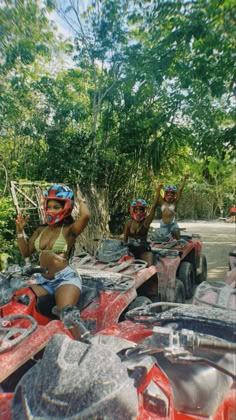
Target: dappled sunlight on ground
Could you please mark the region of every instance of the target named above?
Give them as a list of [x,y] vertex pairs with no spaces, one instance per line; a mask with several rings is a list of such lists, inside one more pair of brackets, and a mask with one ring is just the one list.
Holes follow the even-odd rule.
[[208,264],[208,280],[220,280],[224,281],[225,276],[227,271],[225,267],[221,266],[217,268],[212,268],[210,267],[214,264]]

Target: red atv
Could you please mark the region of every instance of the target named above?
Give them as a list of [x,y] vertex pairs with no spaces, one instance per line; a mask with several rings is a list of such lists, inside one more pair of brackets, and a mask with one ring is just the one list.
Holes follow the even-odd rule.
[[95,419],[176,420],[194,420],[198,419],[225,420],[233,419],[236,415],[235,382],[236,377],[234,364],[236,347],[235,312],[225,309],[206,308],[190,305],[163,303],[155,303],[145,307],[133,309],[126,314],[127,320],[104,330],[93,336],[86,342],[79,342],[62,335],[54,335],[45,350],[42,360],[36,363],[22,378],[16,387],[12,403],[12,419],[41,418],[48,420],[53,418],[74,419]]
[[[207,261],[205,256],[202,252],[202,242],[200,234],[189,234],[185,233],[181,235],[180,240],[174,239],[170,234],[166,236],[161,235],[161,229],[158,229],[152,233],[150,240],[152,252],[159,256],[165,256],[167,253],[166,268],[164,271],[164,277],[162,267],[157,260],[158,286],[160,301],[177,302],[185,302],[181,297],[184,293],[185,298],[189,299],[192,298],[196,285],[206,280],[207,278]],[[174,255],[179,254],[179,261],[172,261]]]
[[[115,324],[124,319],[125,312],[129,309],[151,303],[151,300],[146,296],[141,295],[140,291],[145,283],[146,285],[146,291],[153,286],[157,286],[156,277],[156,266],[148,267],[144,261],[135,259],[127,254],[127,250],[123,249],[117,249],[117,243],[112,240],[112,247],[109,242],[109,250],[102,254],[99,248],[97,255],[93,257],[86,254],[81,254],[73,259],[73,263],[81,276],[83,281],[83,291],[77,307],[81,311],[81,316],[87,329],[94,333]],[[54,297],[48,296],[42,297],[37,299],[30,287],[33,280],[30,276],[35,272],[41,272],[42,268],[22,267],[18,271],[1,273],[1,284],[3,292],[0,298],[0,316],[3,318],[21,315],[32,316],[38,323],[40,327],[46,325],[54,319],[59,319],[52,313],[52,309],[55,305]],[[9,299],[9,294],[15,287],[17,282],[20,289],[13,292],[13,296]],[[11,339],[7,341],[14,347],[18,342]],[[6,330],[2,329],[2,334]],[[37,349],[37,339],[35,345]],[[175,259],[179,260],[178,255]],[[11,285],[12,289],[8,286]]]
[[197,289],[194,296],[193,303],[200,306],[209,307],[213,306],[220,309],[228,308],[229,310],[236,311],[236,252],[229,252],[229,270],[225,276],[224,281],[206,281],[202,282]]
[[[179,241],[173,240],[163,241],[159,241],[157,235],[152,235],[149,241],[150,248],[153,253],[153,265],[149,267],[143,265],[142,269],[138,271],[135,277],[135,288],[138,296],[148,297],[152,302],[161,301],[184,303],[186,298],[192,298],[196,285],[207,279],[207,263],[205,255],[202,254],[202,241],[200,235],[183,234]],[[72,259],[79,271],[82,268],[88,270],[94,269],[109,272],[118,270],[129,276],[129,264],[132,264],[132,258],[127,256],[128,252],[120,258],[118,265],[121,261],[126,270],[117,268],[115,260],[116,252],[122,251],[124,247],[121,241],[115,240],[103,240],[102,245],[98,250],[95,256],[85,255],[80,255]],[[132,241],[131,247],[143,245],[138,241]],[[139,264],[144,262],[136,259]],[[130,274],[133,275],[132,268]],[[129,243],[127,248],[130,250]],[[112,258],[114,254],[114,262]]]
[[236,221],[236,206],[232,206],[229,210],[229,215],[227,219],[225,220],[230,223],[235,223]]
[[[147,304],[151,302],[149,298],[155,297],[157,282],[156,273],[158,273],[158,281],[162,279],[168,284],[170,273],[176,272],[181,260],[181,256],[179,250],[161,249],[156,253],[156,264],[148,268],[143,261],[136,260],[122,250],[123,255],[119,255],[116,248],[114,257],[115,241],[108,243],[108,250],[102,255],[100,251],[93,257],[86,254],[82,254],[74,258],[73,262],[83,279],[83,292],[79,304],[82,318],[86,327],[93,333],[122,321],[127,310]],[[1,374],[0,378],[3,385],[2,403],[8,401],[6,390],[10,391],[9,400],[22,371],[27,370],[29,361],[26,357],[34,358],[38,351],[44,348],[52,335],[56,332],[62,332],[69,334],[68,330],[64,330],[61,322],[57,320],[52,321],[52,307],[56,304],[51,297],[36,299],[34,294],[30,288],[26,287],[14,292],[12,299],[0,308],[0,314],[3,319],[1,330],[2,337],[0,344],[4,342],[3,349],[4,354],[0,355],[0,368]],[[40,325],[33,331],[29,316],[33,317]],[[178,291],[173,282],[170,288]],[[180,301],[184,301],[184,293],[182,293]],[[15,340],[15,335],[21,337],[21,340]],[[21,275],[30,275],[23,270]],[[17,317],[23,314],[23,319]],[[20,329],[16,334],[15,328]],[[15,276],[20,275],[16,271]],[[11,374],[15,378],[11,380]],[[47,328],[42,327],[47,324]],[[9,387],[9,377],[11,385]],[[174,298],[178,297],[177,293]],[[13,333],[9,332],[13,329]],[[27,367],[24,367],[25,362]]]
[[[93,345],[64,339],[63,335],[71,336],[69,330],[64,329],[60,321],[51,321],[46,327],[38,326],[34,319],[27,315],[27,308],[36,309],[33,304],[35,297],[29,295],[29,289],[25,289],[26,293],[22,295],[20,291],[15,293],[16,299],[1,308],[1,315],[0,334],[0,380],[1,384],[0,403],[0,412],[4,414],[4,420],[11,420],[10,406],[15,388],[23,374],[28,371],[31,378],[29,383],[26,375],[17,388],[13,408],[13,419],[18,417],[14,414],[16,407],[21,410],[22,392],[29,408],[33,398],[28,398],[31,387],[35,396],[40,389],[40,379],[44,380],[49,387],[39,399],[45,404],[43,419],[53,418],[59,408],[61,417],[66,419],[72,409],[76,418],[93,418],[94,414],[88,407],[94,409],[99,418],[103,418],[100,409],[109,414],[111,409],[115,416],[116,410],[125,418],[146,419],[188,419],[205,418],[229,420],[229,413],[235,414],[235,404],[233,382],[234,377],[230,352],[235,350],[235,322],[235,312],[227,308],[227,300],[224,309],[215,309],[169,303],[157,303],[145,308],[133,309],[126,314],[128,320],[107,328],[89,339]],[[80,318],[75,316],[71,321],[82,331],[83,338],[88,338],[89,333],[84,328]],[[45,347],[45,360],[50,359],[49,367],[40,362]],[[32,312],[41,323],[47,320],[37,313]],[[53,385],[45,377],[45,369],[53,380]],[[67,389],[62,385],[66,379],[71,381]],[[22,312],[25,305],[25,315],[19,316],[19,307]],[[37,387],[32,383],[32,375],[38,383]],[[29,370],[33,364],[37,372]],[[71,401],[69,408],[64,399]],[[174,308],[160,312],[164,304],[164,309]],[[85,415],[79,414],[85,408]],[[73,373],[68,374],[72,365]],[[49,397],[52,391],[55,398]],[[210,355],[215,346],[214,355]],[[216,352],[223,351],[223,356]],[[80,364],[77,373],[78,359]],[[41,377],[36,376],[39,370]],[[115,396],[115,407],[112,401]],[[73,356],[77,361],[74,365]],[[204,350],[199,349],[204,344]]]
[[[202,260],[202,265],[205,269],[200,275],[200,281],[206,275],[206,258],[201,256],[201,243],[200,239],[191,238],[179,244],[171,244],[173,248],[168,250],[164,245],[160,246],[153,242],[152,249],[155,255],[155,264],[149,267],[143,260],[135,260],[128,252],[121,241],[113,240],[102,241],[102,246],[98,248],[96,255],[81,254],[73,258],[72,262],[83,279],[83,291],[78,306],[81,312],[81,316],[87,328],[94,333],[124,319],[125,312],[129,309],[147,304],[157,300],[176,301],[181,303],[185,301],[185,291],[183,285],[191,284],[193,289],[195,282],[195,273],[197,276],[197,268]],[[36,317],[40,324],[46,324],[53,318],[51,310],[55,303],[54,298],[49,296],[41,298],[36,301],[34,295],[29,288],[15,293],[14,297],[6,308],[2,309],[3,316],[15,313],[24,313]],[[19,276],[17,272],[13,275]]]
[[[49,339],[55,332],[63,331],[63,325],[52,312],[55,302],[53,297],[48,296],[37,299],[30,286],[34,281],[31,277],[35,273],[44,271],[39,267],[22,267],[18,271],[2,273],[0,278],[2,290],[0,301],[0,382],[4,381],[19,368],[23,365],[28,356],[33,357],[41,349],[45,347]],[[83,283],[83,290],[78,307],[86,327],[93,333],[117,323],[124,318],[125,313],[128,309],[151,303],[151,300],[143,296],[137,296],[137,289],[156,272],[154,267],[147,268],[145,261],[139,261],[125,254],[117,261],[110,263],[103,263],[94,257],[83,254],[77,257],[73,261],[82,277]],[[17,284],[22,288],[14,291],[10,299],[9,294]],[[47,329],[42,327],[47,325]]]
[[[1,283],[3,291],[1,296],[0,317],[0,384],[0,413],[7,412],[4,420],[8,418],[10,402],[16,385],[23,373],[33,365],[51,338],[56,332],[70,335],[70,329],[64,329],[62,322],[51,312],[55,304],[54,298],[50,296],[43,297],[37,299],[30,287],[34,280],[29,277],[35,273],[44,271],[39,267],[24,267],[17,271],[6,273],[1,273]],[[137,295],[137,289],[155,272],[153,267],[146,269],[145,261],[137,261],[132,257],[124,255],[117,261],[105,264],[87,255],[82,255],[73,259],[82,278],[83,282],[83,290],[78,307],[85,324],[80,323],[80,318],[75,320],[80,326],[80,332],[84,325],[93,333],[117,323],[123,318],[128,308],[142,305],[152,302],[147,298]],[[15,290],[9,301],[9,293],[17,284],[22,288]]]
[[[89,330],[97,331],[123,320],[126,311],[137,306],[141,306],[150,303],[159,299],[158,289],[159,285],[159,276],[167,284],[169,273],[169,267],[179,266],[180,260],[179,252],[171,250],[164,250],[156,256],[156,264],[148,267],[146,261],[134,259],[135,258],[129,254],[129,250],[124,251],[124,244],[120,241],[107,239],[102,241],[101,245],[98,249],[95,256],[87,254],[80,254],[72,259],[72,263],[76,266],[77,272],[82,276],[84,292],[79,304],[81,310],[83,306],[85,297],[87,304],[81,312],[81,316]],[[99,282],[106,284],[107,289],[105,293],[100,289],[99,294],[93,292],[99,288]],[[184,292],[181,297],[181,302],[184,302]],[[86,298],[91,294],[92,300]],[[95,328],[95,323],[99,324]]]
[[[130,304],[134,307],[147,303],[152,303],[149,299],[139,296],[136,302],[137,294],[137,290],[148,278],[152,276],[154,271],[153,267],[147,268],[144,261],[134,260],[133,257],[127,256],[127,261],[125,256],[118,261],[108,264],[103,264],[96,259],[85,254],[81,255],[73,259],[73,263],[82,278],[83,284],[83,290],[78,305],[82,318],[84,318],[88,329],[94,333],[101,329],[118,322],[120,318],[124,317],[124,313]],[[58,319],[52,312],[52,309],[55,305],[54,297],[48,295],[36,299],[36,296],[30,288],[30,285],[34,283],[33,274],[45,270],[39,267],[28,267],[26,266],[17,270],[3,273],[1,273],[1,280],[2,293],[0,297],[0,313],[2,317],[13,315],[23,314],[32,316],[37,320],[40,325],[45,325],[53,319]],[[17,282],[19,286],[19,290],[15,290],[14,286]],[[8,298],[11,291],[12,298]]]
[[229,253],[229,271],[226,273],[225,280],[226,283],[232,285],[235,289],[236,285],[236,250],[235,250]]

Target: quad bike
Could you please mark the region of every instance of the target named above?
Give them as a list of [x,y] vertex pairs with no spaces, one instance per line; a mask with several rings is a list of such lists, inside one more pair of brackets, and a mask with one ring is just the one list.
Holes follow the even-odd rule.
[[[78,306],[87,329],[94,333],[118,322],[124,319],[125,312],[129,309],[139,306],[145,305],[152,302],[148,295],[148,291],[150,298],[153,292],[153,288],[157,288],[156,273],[156,266],[147,267],[147,263],[142,260],[137,260],[130,256],[124,247],[117,251],[116,242],[112,241],[105,253],[94,256],[83,254],[73,258],[72,262],[78,273],[82,276],[83,289]],[[25,278],[26,273],[20,268],[19,272],[1,273],[1,281],[14,286],[17,280],[21,287],[19,290],[12,289],[13,295],[9,299],[9,288],[6,288],[8,300],[0,305],[0,313],[2,317],[14,314],[23,314],[32,316],[37,320],[40,325],[46,325],[53,319],[57,319],[56,315],[52,314],[52,309],[55,305],[54,297],[48,296],[36,298],[33,292],[29,286],[33,283],[33,279],[27,280]],[[167,258],[172,255],[173,251],[166,250],[165,257],[159,257],[164,271],[167,272],[166,265]],[[171,261],[179,262],[179,256],[175,255]],[[145,285],[146,296],[142,294],[142,289]],[[26,287],[22,288],[25,282]]]
[[235,223],[236,221],[236,206],[232,206],[229,210],[229,215],[226,219],[226,222],[231,223]]
[[[139,271],[146,267],[146,263],[142,260],[138,261],[131,257],[126,261],[122,259],[112,264],[108,264],[102,269],[97,265],[94,264],[89,266],[89,270],[84,268],[84,263],[88,261],[88,257],[83,255],[79,262],[76,260],[74,265],[82,278],[83,284],[83,290],[78,305],[82,318],[84,317],[88,328],[93,332],[117,322],[131,302],[133,307],[139,306],[143,303],[152,303],[149,299],[140,296],[136,303],[137,294],[136,290],[148,277],[152,275],[152,268],[139,278]],[[25,266],[27,267],[18,267],[18,270],[1,273],[0,278],[3,291],[0,297],[0,313],[2,317],[14,314],[23,314],[32,316],[37,320],[40,325],[45,325],[53,319],[58,319],[52,311],[52,309],[56,304],[53,296],[44,296],[37,299],[30,286],[36,282],[32,275],[46,270],[39,267]],[[92,314],[90,318],[86,315],[88,312]]]
[[[153,265],[144,267],[138,271],[136,277],[138,281],[136,289],[138,295],[148,297],[152,302],[161,301],[184,303],[186,298],[192,298],[196,285],[207,279],[207,263],[205,255],[202,254],[202,241],[200,235],[188,235],[186,234],[182,236],[180,242],[172,239],[165,242],[159,241],[155,235],[152,235],[148,243],[153,254]],[[83,267],[85,270],[98,269],[105,271],[111,271],[118,270],[115,259],[117,255],[121,257],[119,261],[125,266],[131,264],[132,258],[127,255],[130,255],[129,251],[124,254],[124,247],[121,241],[115,240],[103,240],[102,246],[98,250],[95,256],[83,254],[74,257],[73,262],[79,270]],[[136,246],[142,245],[140,241],[136,241]],[[131,249],[135,246],[133,240]],[[126,272],[128,275],[129,269]]]
[[225,282],[228,284],[231,284],[235,289],[236,285],[236,250],[233,250],[235,251],[229,253],[229,270],[226,274],[225,278]]
[[[127,320],[108,327],[96,334],[91,334],[85,327],[80,317],[72,316],[70,322],[77,326],[85,343],[77,342],[71,339],[70,329],[64,329],[61,322],[57,320],[51,321],[48,325],[36,327],[28,315],[22,315],[23,319],[7,317],[7,311],[0,314],[6,318],[1,319],[0,362],[0,413],[4,413],[4,420],[29,418],[22,413],[22,398],[26,399],[33,418],[35,408],[31,407],[32,400],[42,401],[44,413],[37,413],[45,419],[56,418],[57,409],[61,418],[104,418],[108,419],[119,418],[143,420],[148,419],[191,419],[210,418],[214,420],[228,420],[235,417],[235,400],[233,381],[232,355],[228,355],[235,347],[235,326],[235,313],[227,307],[228,302],[226,299],[222,308],[166,303],[158,303],[128,311],[126,315]],[[201,339],[209,346],[203,352],[199,350]],[[35,396],[41,388],[40,380],[44,381],[44,394]],[[12,414],[10,409],[13,395],[16,389]],[[16,415],[17,410],[21,410],[21,418]],[[162,307],[172,309],[161,312]],[[45,370],[53,381],[47,379]],[[29,334],[23,330],[23,327],[30,330]],[[49,365],[43,363],[48,357]],[[22,336],[22,341],[18,342],[18,336]],[[67,389],[65,380],[70,381]],[[34,396],[30,395],[31,386]],[[216,351],[223,351],[223,356]],[[33,382],[32,375],[36,382],[36,386]],[[103,417],[104,409],[107,417]],[[69,373],[72,367],[74,372]],[[134,347],[137,351],[132,353]]]
[[235,383],[235,355],[236,347],[235,314],[226,309],[205,308],[193,305],[170,303],[152,303],[146,307],[132,309],[126,313],[127,320],[106,329],[92,336],[87,336],[85,342],[75,341],[64,335],[54,335],[47,346],[43,356],[22,378],[17,385],[13,398],[11,411],[12,419],[42,418],[46,420],[54,418],[90,420],[88,419],[165,420],[194,420],[198,419],[227,420],[234,419],[236,414]]
[[[155,254],[155,263],[149,267],[145,261],[136,259],[130,253],[128,247],[126,248],[121,241],[117,240],[106,239],[101,241],[101,244],[94,256],[83,253],[76,256],[72,259],[72,262],[83,279],[83,288],[92,287],[93,279],[97,279],[107,276],[113,278],[120,275],[121,281],[120,286],[127,286],[126,293],[117,292],[117,297],[113,294],[114,298],[112,311],[108,312],[107,308],[108,300],[100,294],[97,299],[83,311],[81,315],[89,329],[88,322],[99,318],[103,324],[100,329],[105,327],[105,318],[97,315],[98,308],[105,304],[106,310],[106,316],[113,316],[113,324],[124,319],[124,312],[136,306],[157,301],[160,297],[158,291],[160,285],[159,280],[166,285],[168,284],[171,291],[173,300],[185,301],[185,293],[180,294],[174,280],[171,284],[169,280],[170,272],[175,271],[174,267],[178,267],[180,260],[180,256],[178,251],[168,250],[162,250]],[[117,277],[117,286],[119,281]]]
[[227,309],[236,312],[236,252],[229,252],[229,269],[225,276],[224,281],[205,281],[200,284],[196,290],[193,300],[193,304],[200,305],[206,307],[213,307],[221,309],[227,308]]
[[[83,279],[83,292],[79,304],[79,309],[85,326],[93,334],[103,329],[116,324],[124,319],[125,313],[130,309],[151,303],[156,283],[156,274],[158,274],[158,282],[167,284],[166,288],[172,290],[171,298],[180,302],[184,302],[184,291],[176,286],[175,281],[170,282],[170,273],[175,273],[180,263],[182,253],[176,249],[165,249],[155,250],[156,264],[148,268],[144,261],[136,260],[121,249],[121,255],[115,251],[116,246],[114,242],[108,244],[108,251],[104,254],[99,253],[93,257],[87,254],[81,254],[75,257],[72,262]],[[0,308],[0,312],[2,329],[1,333],[3,337],[7,334],[6,340],[11,342],[12,347],[8,347],[8,352],[0,353],[0,380],[3,384],[3,392],[0,396],[0,406],[9,402],[17,382],[24,371],[28,369],[29,359],[37,359],[37,354],[44,349],[52,335],[58,332],[71,335],[69,330],[65,330],[57,317],[52,315],[52,308],[55,304],[54,300],[42,298],[37,299],[27,283],[25,288],[14,291],[11,300]],[[31,316],[39,323],[37,329],[31,332],[27,341],[23,339],[20,343],[12,339],[13,335],[6,330],[5,323],[9,328],[14,327],[21,328],[21,323],[25,320],[13,319],[4,319],[10,316],[16,316],[20,315]],[[23,270],[21,274],[16,272],[10,276],[26,275]],[[9,399],[5,396],[9,390]],[[29,344],[30,351],[28,352],[28,342],[34,344]],[[24,338],[26,333],[20,335]],[[8,340],[8,334],[12,337]]]
[[[29,364],[35,363],[31,359],[37,359],[38,355],[47,344],[52,335],[58,332],[72,336],[69,329],[65,329],[62,322],[52,312],[55,302],[53,298],[48,296],[37,299],[30,286],[34,281],[30,276],[36,272],[42,272],[41,268],[24,267],[16,271],[8,273],[1,273],[1,280],[5,285],[6,294],[0,308],[0,391],[2,386],[3,391],[0,395],[0,413],[9,402],[16,384],[23,372],[28,369]],[[102,329],[117,323],[124,318],[124,312],[133,307],[145,305],[151,301],[143,296],[137,296],[137,288],[155,273],[153,266],[146,270],[146,262],[138,261],[131,257],[126,260],[125,255],[118,261],[104,265],[97,260],[86,269],[84,263],[91,261],[90,257],[83,255],[74,262],[83,280],[83,290],[78,307],[87,329],[93,334]],[[9,298],[9,288],[7,284],[11,285],[13,293]],[[14,291],[16,283],[22,288]],[[145,272],[142,275],[143,268]]]
[[[14,388],[22,374],[31,367],[42,349],[44,349],[51,337],[57,333],[63,333],[71,336],[69,330],[65,330],[61,322],[57,320],[50,322],[51,320],[37,311],[36,299],[35,295],[29,286],[32,282],[31,276],[36,273],[42,273],[46,271],[40,267],[32,267],[27,266],[14,271],[1,273],[0,279],[1,283],[0,329],[0,420],[8,420],[9,416],[9,411],[12,395],[10,391]],[[17,287],[22,287],[18,291]]]
[[[192,240],[185,241],[184,246],[175,245],[175,250],[162,247],[158,247],[156,243],[151,244],[155,259],[153,266],[148,267],[144,260],[137,260],[129,254],[128,250],[121,241],[113,240],[104,240],[94,257],[84,253],[73,258],[72,262],[83,279],[83,292],[78,305],[87,328],[91,331],[96,332],[122,320],[126,311],[137,306],[141,306],[161,299],[174,302],[185,303],[185,293],[183,283],[178,276],[187,284],[188,280],[193,282],[195,270],[195,264],[189,262],[194,258],[196,262],[201,249],[201,242]],[[13,311],[35,316],[39,323],[47,324],[53,318],[51,310],[55,305],[54,299],[50,296],[36,300],[33,293],[30,289],[26,288],[15,293],[14,299],[10,301],[9,313]],[[32,302],[28,304],[22,303],[22,293],[25,300]],[[16,271],[11,277],[18,276]],[[4,282],[10,282],[8,277]],[[9,295],[9,289],[6,290]],[[7,311],[4,309],[3,314]]]
[[[180,258],[178,264],[167,264],[168,280],[163,279],[157,264],[157,267],[160,301],[178,302],[181,303],[181,299],[179,298],[184,292],[185,298],[190,299],[192,298],[196,286],[207,279],[207,261],[205,256],[202,252],[202,242],[200,234],[192,234],[182,233],[179,240],[174,239],[170,233],[168,236],[162,235],[161,229],[157,229],[150,237],[151,249],[154,254],[165,255],[168,250],[178,254]],[[175,294],[173,296],[173,290],[175,290]],[[175,283],[175,288],[172,287]]]

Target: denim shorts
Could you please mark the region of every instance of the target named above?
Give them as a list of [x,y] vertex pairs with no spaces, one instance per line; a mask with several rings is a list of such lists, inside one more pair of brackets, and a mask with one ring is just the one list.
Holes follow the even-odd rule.
[[172,223],[168,224],[163,223],[162,219],[160,223],[160,228],[163,229],[163,233],[165,228],[166,232],[166,233],[170,233],[174,231],[179,230],[179,226],[175,220]]
[[36,280],[36,284],[41,286],[47,290],[50,295],[53,295],[58,288],[63,285],[73,285],[77,287],[82,291],[82,281],[76,270],[72,265],[69,265],[62,270],[56,273],[55,274],[54,279],[50,280],[44,278],[42,274],[35,274],[34,276]]
[[151,248],[148,242],[146,241],[139,241],[141,242],[136,241],[136,242],[131,240],[131,241],[128,242],[128,247],[129,251],[133,254],[135,258],[139,259],[142,258],[143,253],[150,252],[151,252]]

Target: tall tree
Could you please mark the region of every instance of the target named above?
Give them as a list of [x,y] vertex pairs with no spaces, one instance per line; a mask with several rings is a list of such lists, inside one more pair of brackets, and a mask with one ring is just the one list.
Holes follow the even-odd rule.
[[29,168],[32,163],[32,147],[35,141],[39,142],[43,135],[43,128],[46,118],[42,106],[44,98],[39,96],[33,89],[32,85],[45,71],[50,59],[54,40],[53,30],[46,16],[47,10],[51,10],[48,2],[41,2],[30,0],[11,1],[2,0],[0,10],[0,131],[1,141],[0,152],[13,176],[19,170],[18,176],[30,176]]

